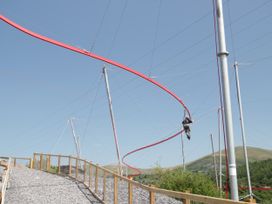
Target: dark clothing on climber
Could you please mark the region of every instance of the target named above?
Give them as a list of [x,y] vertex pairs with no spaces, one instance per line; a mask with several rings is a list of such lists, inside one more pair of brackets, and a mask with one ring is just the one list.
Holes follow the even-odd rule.
[[189,117],[185,117],[185,118],[182,122],[182,123],[184,130],[185,133],[188,139],[189,141],[191,137],[190,133],[191,129],[190,131],[190,125],[192,122],[192,121]]

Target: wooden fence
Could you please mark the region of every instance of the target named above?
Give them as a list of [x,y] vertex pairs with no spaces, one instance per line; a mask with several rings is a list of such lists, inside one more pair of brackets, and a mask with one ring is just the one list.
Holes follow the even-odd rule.
[[5,194],[8,184],[9,177],[11,166],[11,158],[7,157],[0,157],[0,166],[2,170],[1,181],[0,203],[3,204],[5,203]]
[[[141,184],[126,177],[121,176],[111,171],[84,159],[68,156],[48,154],[38,153],[34,153],[32,162],[30,166],[36,169],[68,177],[76,180],[82,183],[89,188],[96,198],[100,200],[103,204],[109,202],[117,204],[120,199],[122,194],[122,202],[132,204],[137,200],[137,203],[146,203],[155,204],[162,197],[166,197],[172,199],[177,199],[183,201],[184,204],[194,203],[223,204],[248,204],[248,202],[238,202],[230,200],[199,195],[189,193],[179,192],[161,189]],[[138,195],[140,191],[141,196]]]
[[14,167],[15,166],[19,163],[19,164],[27,167],[32,168],[33,163],[32,158],[26,157],[12,157],[12,162]]

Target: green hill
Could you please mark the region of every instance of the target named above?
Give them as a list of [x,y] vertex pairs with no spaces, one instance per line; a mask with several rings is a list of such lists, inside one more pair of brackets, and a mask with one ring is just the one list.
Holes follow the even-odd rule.
[[[192,171],[198,172],[202,172],[206,173],[213,169],[213,159],[212,154],[210,154],[192,162],[186,164],[186,169]],[[247,147],[249,162],[260,161],[270,159],[272,159],[272,150],[268,150],[260,148],[252,147]],[[244,159],[243,148],[241,147],[236,147],[235,149],[237,166],[240,166],[244,164]],[[104,168],[106,168],[115,172],[117,172],[117,166],[116,164],[113,164],[109,165],[105,165]],[[154,170],[154,168],[151,168],[147,169],[139,169],[145,174],[152,174]],[[224,169],[225,163],[225,155],[223,150],[222,153],[222,163]],[[219,152],[216,152],[216,159],[217,165],[219,162]],[[128,174],[132,174],[136,172],[129,169],[128,170]],[[168,169],[169,170],[177,168],[175,167],[169,167],[167,168],[163,168],[164,170]],[[126,168],[124,168],[124,173],[126,173]]]
[[[206,172],[213,168],[213,159],[212,154],[206,156],[187,164],[186,168],[191,171]],[[268,150],[254,147],[248,147],[247,149],[248,153],[248,157],[250,162],[266,160],[268,159],[272,159],[272,150]],[[235,148],[236,160],[237,166],[243,165],[245,163],[244,161],[244,157],[243,148],[241,147],[237,147]],[[223,150],[222,152],[222,162],[223,168],[225,165],[225,155]],[[219,159],[219,152],[216,152],[216,159],[218,165]]]

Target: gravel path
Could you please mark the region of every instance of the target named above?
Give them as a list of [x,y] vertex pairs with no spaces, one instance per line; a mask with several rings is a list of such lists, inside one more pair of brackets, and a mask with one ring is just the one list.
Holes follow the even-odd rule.
[[[96,204],[100,203],[82,183],[73,181],[67,177],[64,177],[36,170],[23,167],[17,167],[12,169],[9,182],[9,187],[6,193],[6,203],[9,204],[77,204],[89,204],[91,203]],[[133,189],[133,204],[149,204],[149,192],[134,186]],[[118,185],[118,204],[128,204],[128,183],[119,180]],[[111,204],[113,203],[113,190],[114,182],[112,177],[108,177],[106,183],[106,192],[105,197],[106,203]],[[166,196],[158,194],[155,194],[155,204],[182,204],[182,202]],[[98,190],[97,195],[101,198],[103,198],[103,178],[99,176],[98,179]],[[91,186],[91,190],[94,191],[94,178],[92,178]],[[79,173],[78,177],[83,180],[83,175]]]
[[92,203],[96,204],[101,203],[96,199],[95,199],[88,189],[85,188],[84,185],[78,184],[72,180],[59,176],[35,170],[22,167],[17,169],[17,167],[12,169],[10,177],[9,187],[6,193],[6,204],[71,204],[69,203],[77,204],[88,204]]
[[[143,189],[134,186],[133,189],[133,204],[149,204],[149,192]],[[128,202],[128,185],[126,182],[118,180],[118,204],[127,204]],[[167,196],[160,194],[155,194],[155,203],[158,204],[182,204],[182,202]],[[106,203],[111,204],[113,204],[113,194],[114,196],[113,190],[114,182],[113,178],[107,178],[106,185]],[[100,177],[98,180],[98,193],[97,193],[100,198],[103,198],[102,194],[103,190],[103,179]],[[93,190],[94,192],[94,188],[90,188]],[[92,182],[94,185],[94,180]]]

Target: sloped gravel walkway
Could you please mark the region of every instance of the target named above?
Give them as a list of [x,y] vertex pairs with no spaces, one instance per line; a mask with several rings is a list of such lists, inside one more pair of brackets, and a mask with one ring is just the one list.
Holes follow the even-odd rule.
[[84,185],[78,184],[74,181],[68,178],[63,177],[56,175],[51,174],[36,170],[30,169],[23,167],[16,167],[12,169],[10,177],[8,190],[6,192],[6,204],[72,204],[96,204],[100,203]]

